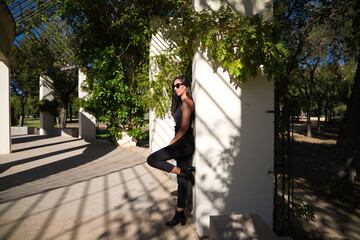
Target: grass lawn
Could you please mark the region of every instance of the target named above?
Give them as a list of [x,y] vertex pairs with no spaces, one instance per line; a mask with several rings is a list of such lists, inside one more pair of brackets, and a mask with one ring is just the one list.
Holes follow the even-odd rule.
[[24,125],[22,126],[27,127],[35,127],[39,128],[40,126],[40,118],[25,118],[24,121]]

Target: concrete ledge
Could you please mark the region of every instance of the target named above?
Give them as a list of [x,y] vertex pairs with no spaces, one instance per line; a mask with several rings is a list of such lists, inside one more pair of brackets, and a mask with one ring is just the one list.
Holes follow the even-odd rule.
[[256,214],[238,214],[236,215],[226,215],[210,216],[210,240],[233,240],[238,239],[245,240],[279,240],[279,238],[260,217]]
[[54,128],[52,131],[52,135],[56,136],[73,137],[78,137],[79,132],[78,128]]
[[35,127],[20,127],[14,126],[16,127],[11,127],[11,136],[23,135],[32,134],[36,134],[38,133],[38,129]]

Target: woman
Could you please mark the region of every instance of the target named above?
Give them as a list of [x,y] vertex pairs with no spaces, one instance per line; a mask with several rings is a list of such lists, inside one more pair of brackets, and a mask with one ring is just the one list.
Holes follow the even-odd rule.
[[[194,118],[194,103],[191,94],[191,87],[190,82],[185,76],[180,76],[175,78],[172,85],[173,89],[171,113],[175,121],[175,136],[171,141],[168,146],[153,153],[148,157],[147,161],[150,166],[168,172],[177,174],[178,190],[178,198],[176,211],[173,219],[165,224],[168,226],[174,226],[178,224],[185,225],[186,221],[184,210],[186,206],[186,202],[188,189],[188,180],[194,185],[195,180],[193,175],[190,170],[190,166],[192,155],[194,151],[194,139],[191,126]],[[175,159],[178,166],[174,166],[166,161],[171,159]]]

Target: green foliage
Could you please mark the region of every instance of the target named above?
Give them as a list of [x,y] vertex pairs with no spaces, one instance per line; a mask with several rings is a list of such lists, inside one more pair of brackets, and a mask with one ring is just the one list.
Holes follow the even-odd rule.
[[[156,115],[161,116],[169,110],[169,100],[171,93],[170,83],[177,75],[182,74],[191,79],[192,58],[195,51],[200,51],[207,55],[213,68],[214,72],[220,68],[229,73],[230,81],[236,88],[240,86],[250,78],[254,78],[262,71],[266,74],[269,80],[279,78],[279,75],[283,75],[285,71],[285,60],[288,54],[283,43],[274,38],[273,34],[274,24],[271,20],[267,20],[261,15],[257,15],[250,17],[241,16],[233,11],[226,3],[222,3],[222,7],[216,11],[209,9],[198,12],[188,5],[183,5],[180,9],[181,14],[178,21],[174,15],[169,21],[171,26],[166,31],[176,33],[176,47],[153,59],[159,69],[159,73],[155,76],[155,80],[150,83],[148,94],[155,104],[153,106],[156,110]],[[181,22],[180,33],[177,29],[179,24],[173,24],[172,22]],[[174,39],[173,33],[167,36],[170,42]]]
[[[333,40],[324,37],[321,28],[313,28],[321,23],[314,16],[319,13],[321,4],[315,6],[308,2],[274,1],[273,19],[258,15],[247,17],[237,14],[223,1],[220,10],[214,11],[207,9],[197,13],[187,1],[155,1],[149,2],[136,0],[129,2],[122,2],[88,1],[65,1],[60,7],[58,13],[74,30],[75,34],[71,42],[78,62],[82,68],[90,66],[86,88],[92,92],[88,99],[82,100],[81,104],[111,126],[113,139],[116,139],[121,131],[125,130],[135,134],[140,133],[129,129],[140,129],[141,121],[137,120],[147,108],[155,109],[157,116],[163,116],[169,111],[171,92],[170,84],[175,76],[182,74],[191,79],[192,59],[195,51],[201,51],[209,57],[214,71],[220,68],[229,73],[231,82],[236,87],[256,76],[262,71],[268,78],[276,80],[276,91],[282,104],[291,99],[288,93],[294,70],[298,68],[302,59],[313,61],[320,56],[328,56],[327,52],[335,49],[329,47]],[[167,39],[176,39],[176,45],[166,53],[151,59],[160,70],[151,83],[148,78],[149,46],[151,35],[157,31],[158,26],[151,23],[154,15],[161,16],[161,19],[170,25],[163,24],[159,30],[169,32]],[[134,113],[123,104],[135,105]],[[311,59],[311,46],[318,49]],[[112,111],[100,110],[106,104]],[[308,50],[304,51],[305,42],[310,44]],[[119,95],[129,95],[126,97],[119,97]],[[122,120],[127,119],[128,125]],[[122,123],[119,127],[113,126]]]
[[273,79],[278,71],[283,71],[285,57],[287,53],[282,42],[275,42],[272,33],[272,22],[267,20],[261,15],[255,15],[251,17],[242,16],[236,13],[228,6],[223,6],[217,11],[205,10],[201,12],[195,12],[191,22],[188,26],[184,27],[183,32],[188,34],[185,38],[185,43],[193,39],[198,39],[202,52],[207,52],[208,56],[213,62],[214,71],[221,67],[229,73],[231,83],[238,87],[249,79],[257,76],[261,67],[269,79]]
[[[306,218],[310,220],[314,220],[315,218],[316,212],[313,207],[309,204],[306,204],[303,199],[297,196],[294,196],[294,199],[292,203],[288,206],[287,200],[286,202],[284,198],[278,195],[274,198],[275,204],[275,208],[278,209],[277,214],[276,218],[277,220],[275,224],[279,225],[282,224],[285,219],[289,219],[286,217],[289,215],[293,217],[296,221],[300,221],[302,218]],[[273,228],[277,229],[281,229],[281,226],[276,226]]]
[[15,95],[11,95],[10,104],[11,102],[11,126],[15,126],[18,125],[19,121],[20,111],[20,102],[19,97]]
[[[21,36],[14,44],[11,59],[12,68],[11,69],[11,87],[13,93],[22,96],[21,106],[26,107],[26,101],[31,98],[32,107],[32,111],[37,112],[37,104],[34,98],[38,99],[39,85],[39,76],[48,77],[53,81],[45,81],[46,86],[54,91],[54,97],[61,107],[67,109],[69,101],[77,87],[77,69],[74,69],[62,71],[61,68],[68,67],[72,64],[73,57],[72,50],[69,44],[69,39],[71,35],[68,27],[64,26],[62,21],[53,19],[37,27],[36,31],[30,30]],[[57,115],[54,108],[53,115]]]
[[340,117],[342,118],[344,115],[347,108],[347,106],[343,104],[343,105],[338,106],[334,108],[335,116]]
[[316,213],[314,209],[311,205],[305,203],[300,197],[294,196],[294,203],[292,209],[292,213],[293,213],[296,220],[300,220],[303,217],[305,217],[311,220],[314,220],[315,218],[315,213]]
[[116,60],[116,51],[115,47],[110,47],[105,49],[101,59],[95,59],[93,67],[88,73],[88,79],[93,79],[94,83],[90,82],[91,93],[86,99],[79,99],[80,105],[82,106],[88,111],[94,114],[99,121],[108,124],[108,129],[110,132],[110,140],[114,142],[121,137],[122,132],[125,131],[131,136],[141,138],[141,128],[143,124],[143,117],[145,113],[142,102],[142,96],[138,90],[131,85],[127,84],[126,78],[120,62]]
[[141,130],[143,123],[144,112],[148,110],[150,100],[147,94],[149,87],[149,44],[153,30],[150,23],[152,15],[166,14],[175,9],[179,1],[169,1],[155,0],[150,2],[137,0],[131,1],[118,1],[86,0],[81,2],[75,1],[53,1],[62,3],[58,13],[75,30],[72,42],[77,61],[82,68],[87,68],[87,81],[82,88],[91,94],[86,98],[79,101],[80,105],[93,114],[101,122],[107,123],[110,134],[110,138],[112,142],[121,137],[121,132],[126,131],[131,136],[142,138],[144,134]]
[[[148,90],[146,94],[149,99],[147,103],[151,109],[155,110],[156,117],[163,117],[169,112],[171,101],[172,91],[172,82],[175,77],[181,75],[185,75],[185,70],[186,66],[184,63],[184,61],[179,59],[179,51],[175,51],[167,53],[167,55],[163,54],[155,57],[153,59],[159,69],[159,71],[152,81],[149,82]],[[191,73],[187,75],[191,80]]]
[[354,50],[358,45],[358,32],[359,24],[354,24],[358,21],[359,5],[358,1],[347,1],[337,0],[328,2],[318,1],[306,1],[274,0],[274,19],[275,21],[273,25],[274,33],[285,45],[285,47],[290,54],[286,58],[286,70],[284,75],[279,74],[275,83],[275,88],[276,100],[275,107],[295,105],[306,111],[315,112],[332,112],[334,107],[340,104],[347,104],[351,91],[355,67],[353,63],[354,59]]
[[[27,104],[28,99],[36,97],[38,98],[39,84],[39,76],[41,71],[40,67],[36,63],[36,56],[41,47],[39,43],[28,38],[24,37],[18,41],[18,43],[13,45],[10,64],[11,64],[11,78],[10,83],[11,89],[11,93],[19,97],[19,104],[20,112],[18,118],[21,114],[24,118],[25,111],[25,107]],[[22,125],[23,121],[19,124]]]
[[50,101],[50,100],[44,98],[40,101],[38,101],[37,105],[40,111],[43,112],[47,112],[54,116],[54,117],[59,115],[57,111],[58,105],[59,105],[57,101],[55,100]]

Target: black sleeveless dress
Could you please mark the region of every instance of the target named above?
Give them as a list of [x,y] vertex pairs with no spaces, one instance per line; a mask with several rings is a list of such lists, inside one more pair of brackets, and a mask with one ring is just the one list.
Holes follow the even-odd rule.
[[[150,166],[169,172],[173,169],[174,165],[166,161],[170,159],[175,159],[177,162],[177,166],[183,169],[187,168],[191,163],[193,152],[194,154],[195,145],[193,133],[192,123],[194,119],[194,112],[192,112],[190,117],[189,126],[185,134],[178,140],[174,143],[163,148],[149,155],[147,161]],[[181,125],[182,119],[182,101],[174,114],[175,126],[175,135],[179,130]]]
[[[181,126],[182,120],[182,106],[183,102],[182,100],[174,115],[175,124],[174,129],[175,127],[175,136]],[[190,118],[189,125],[188,129],[184,136],[186,135],[188,136],[193,134],[192,124],[194,117],[194,110],[191,114]]]

